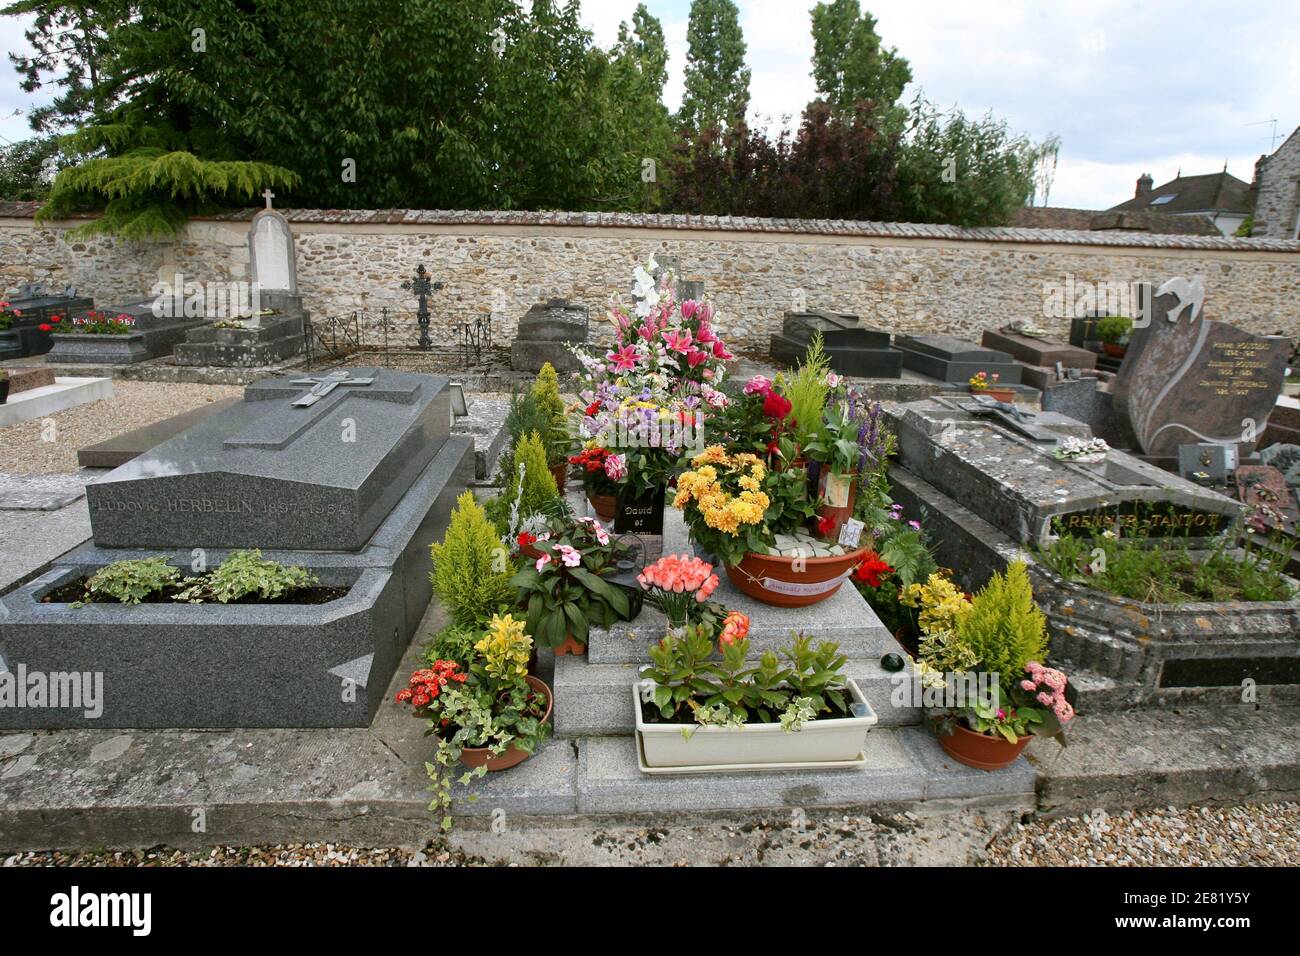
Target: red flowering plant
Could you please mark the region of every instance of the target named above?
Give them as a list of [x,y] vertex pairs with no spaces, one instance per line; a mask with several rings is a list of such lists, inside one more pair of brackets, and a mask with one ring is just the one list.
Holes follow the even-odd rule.
[[614,495],[618,493],[622,464],[620,456],[601,446],[591,446],[584,449],[568,458],[569,465],[578,466],[581,481],[585,491],[593,495]]
[[112,335],[123,335],[128,334],[132,331],[136,320],[131,316],[124,314],[113,316],[94,310],[81,314],[72,318],[72,328],[65,330],[81,334]]
[[736,451],[749,452],[763,457],[770,468],[780,470],[793,461],[797,453],[795,438],[795,422],[791,417],[792,403],[782,392],[784,387],[779,379],[775,382],[760,374],[750,379],[743,387],[739,396],[733,399],[717,423],[728,448]]

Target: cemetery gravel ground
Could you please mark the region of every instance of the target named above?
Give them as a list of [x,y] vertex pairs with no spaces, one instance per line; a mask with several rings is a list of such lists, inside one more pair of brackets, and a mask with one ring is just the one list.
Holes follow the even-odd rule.
[[43,418],[0,428],[0,472],[23,475],[66,474],[78,471],[77,451],[81,448],[221,399],[243,396],[243,386],[148,382],[113,379],[114,398],[90,403],[50,415],[57,425],[57,442],[42,441]]
[[802,832],[791,828],[791,820],[725,824],[610,826],[583,825],[511,830],[499,834],[483,829],[459,829],[421,849],[364,849],[328,844],[204,848],[196,851],[157,849],[99,853],[24,853],[5,857],[3,866],[441,866],[588,865],[739,866],[772,865],[856,866],[862,865],[1107,866],[1294,866],[1300,864],[1300,804],[1285,803],[1226,807],[1163,808],[1021,822],[1012,811],[965,811],[946,814],[877,816],[819,815],[810,818]]

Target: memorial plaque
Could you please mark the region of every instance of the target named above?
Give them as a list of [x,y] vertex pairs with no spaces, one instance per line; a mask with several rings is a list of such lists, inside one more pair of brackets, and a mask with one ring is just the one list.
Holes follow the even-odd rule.
[[1281,388],[1292,344],[1286,338],[1255,335],[1226,323],[1201,319],[1197,284],[1175,278],[1158,287],[1147,327],[1135,328],[1113,390],[1116,412],[1130,427],[1142,451],[1152,457],[1174,457],[1180,445],[1202,443],[1229,444],[1253,441],[1255,435],[1261,434]]
[[308,407],[296,403],[321,387],[318,380],[279,375],[247,387],[244,400],[121,466],[87,490],[94,541],[101,547],[169,548],[247,548],[343,551],[359,550],[448,438],[450,418],[449,395],[445,378],[376,369],[353,369],[348,376],[326,379],[333,384]]
[[661,490],[638,497],[619,495],[616,502],[616,511],[614,523],[615,534],[663,535],[665,495]]
[[1226,531],[1233,521],[1230,516],[1165,502],[1130,500],[1106,507],[1062,513],[1053,518],[1053,533],[1080,536],[1086,536],[1094,532],[1113,531],[1120,535],[1158,538],[1189,537],[1199,538],[1216,535]]

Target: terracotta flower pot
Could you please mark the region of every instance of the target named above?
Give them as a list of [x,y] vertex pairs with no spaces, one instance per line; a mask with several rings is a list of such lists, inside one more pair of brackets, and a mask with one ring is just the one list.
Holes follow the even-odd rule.
[[568,471],[569,467],[567,461],[550,467],[550,472],[555,482],[558,491],[563,494],[566,488]]
[[834,522],[824,536],[831,541],[837,541],[840,530],[844,523],[852,517],[855,505],[858,482],[858,475],[836,475],[831,473],[829,469],[822,467],[818,481],[818,496],[825,502],[819,507],[818,516],[823,519],[829,518]]
[[726,573],[733,584],[744,593],[764,603],[780,607],[802,607],[818,603],[833,596],[849,577],[866,552],[866,548],[861,548],[841,556],[802,559],[753,553],[747,554],[738,565],[726,566]]
[[616,495],[599,495],[588,492],[587,498],[601,520],[608,522],[614,519],[616,512]]
[[1021,737],[1014,745],[1001,736],[992,736],[974,732],[957,723],[951,736],[940,735],[938,739],[944,751],[956,761],[970,767],[988,771],[1004,768],[1014,762],[1028,744],[1032,735]]
[[1116,358],[1123,358],[1126,353],[1126,346],[1115,343],[1102,342],[1104,352],[1109,356]]
[[576,656],[587,656],[587,645],[579,642],[572,634],[567,634],[565,639],[561,644],[554,648],[554,656],[558,657],[571,655]]
[[997,401],[1012,403],[1015,401],[1016,394],[1015,389],[990,387],[983,389],[971,389],[973,395],[985,395]]
[[[528,759],[531,755],[519,749],[512,743],[499,755],[493,755],[489,748],[462,748],[460,762],[470,768],[485,766],[489,772],[493,772],[508,769]],[[549,687],[543,681],[529,674],[525,679],[536,692],[544,694],[547,700],[546,711],[541,723],[546,723],[552,712],[553,696]]]

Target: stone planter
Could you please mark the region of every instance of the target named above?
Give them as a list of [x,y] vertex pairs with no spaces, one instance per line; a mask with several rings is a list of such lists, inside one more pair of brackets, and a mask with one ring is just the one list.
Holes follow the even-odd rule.
[[674,723],[645,723],[641,711],[641,686],[654,682],[644,681],[632,686],[632,699],[636,720],[636,731],[645,767],[662,772],[738,769],[810,768],[840,765],[851,766],[862,759],[865,734],[877,723],[877,717],[855,682],[847,680],[847,693],[863,715],[806,722],[799,731],[785,731],[777,724],[749,724],[736,728]]
[[938,735],[941,746],[948,755],[965,766],[987,771],[1002,769],[1014,762],[1032,739],[1032,734],[1019,738],[1015,744],[1000,736],[993,736],[974,732],[959,724],[955,724],[953,735]]
[[[460,762],[470,768],[485,766],[488,772],[495,772],[511,768],[526,760],[533,755],[510,744],[504,752],[494,756],[489,748],[462,748]],[[536,692],[544,694],[547,700],[546,712],[541,721],[544,725],[550,717],[553,705],[553,695],[550,688],[541,680],[528,674],[525,679]]]
[[798,558],[750,553],[737,565],[726,567],[726,573],[732,584],[744,593],[764,603],[780,607],[801,607],[818,603],[833,596],[861,560],[867,549],[861,548],[845,555],[820,558]]

